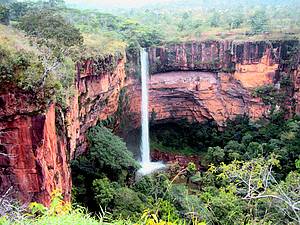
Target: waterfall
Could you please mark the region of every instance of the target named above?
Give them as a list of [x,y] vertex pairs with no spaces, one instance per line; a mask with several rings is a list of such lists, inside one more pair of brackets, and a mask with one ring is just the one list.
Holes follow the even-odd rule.
[[142,164],[146,164],[150,163],[150,152],[149,133],[149,114],[148,107],[149,103],[148,102],[148,79],[149,71],[148,58],[148,54],[146,50],[145,49],[141,49],[141,73],[142,93],[141,114],[142,138],[141,136],[141,162]]
[[149,62],[148,53],[145,49],[141,49],[140,53],[141,67],[141,81],[142,91],[141,114],[141,124],[142,130],[140,150],[141,152],[141,164],[142,168],[138,172],[143,175],[149,174],[159,169],[161,169],[165,166],[160,162],[151,162],[150,156],[149,125],[149,99],[148,92]]

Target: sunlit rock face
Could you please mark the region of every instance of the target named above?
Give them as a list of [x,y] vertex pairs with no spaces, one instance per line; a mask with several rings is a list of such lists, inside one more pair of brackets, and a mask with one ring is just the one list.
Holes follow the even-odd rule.
[[[290,49],[297,45],[298,41],[250,42],[220,41],[206,41],[181,44],[176,44],[159,47],[154,47],[149,49],[149,55],[151,78],[149,81],[149,95],[150,99],[149,110],[152,122],[164,122],[183,119],[200,122],[210,120],[216,121],[219,126],[223,126],[226,120],[235,118],[236,116],[245,114],[250,116],[254,120],[260,118],[268,113],[269,107],[263,104],[261,99],[253,97],[253,90],[258,87],[270,84],[276,84],[280,79],[280,72],[287,71],[287,61],[291,58]],[[140,87],[138,80],[131,78],[127,84],[130,91],[131,105],[131,110],[133,117],[133,123],[139,128]],[[299,74],[296,69],[295,74],[295,81]],[[296,93],[300,89],[295,89]],[[295,94],[296,99],[299,94]]]
[[38,201],[48,205],[50,202],[50,197],[53,190],[61,190],[66,200],[69,201],[71,196],[71,180],[67,154],[68,154],[66,135],[58,135],[56,131],[56,115],[54,103],[48,106],[46,110],[40,105],[34,105],[34,97],[27,93],[23,93],[15,89],[10,89],[10,93],[0,93],[1,102],[0,119],[0,193],[6,192],[7,190],[11,189],[10,195],[17,197],[20,201],[27,202]]
[[[79,135],[76,140],[76,154],[79,155],[87,151],[87,145],[86,134],[89,128],[95,126],[98,121],[104,120],[113,115],[117,111],[120,92],[124,86],[126,77],[125,70],[125,58],[118,58],[114,59],[110,58],[103,62],[88,60],[83,63],[78,65],[77,90],[76,90],[78,97],[78,111],[77,120],[79,120]],[[104,68],[99,71],[99,67],[101,68],[102,64]],[[115,61],[113,66],[111,60]]]
[[[221,127],[227,119],[232,119],[239,115],[248,114],[252,119],[257,119],[263,116],[269,108],[263,104],[261,100],[252,96],[250,89],[244,87],[240,81],[236,79],[233,74],[227,73],[194,72],[190,71],[180,71],[174,72],[162,73],[152,76],[149,82],[149,104],[150,120],[153,122],[159,122],[178,121],[184,119],[201,122],[211,120],[216,121]],[[138,106],[140,104],[138,94],[140,89],[136,87],[136,95],[133,96],[131,110],[135,110],[134,116],[136,115],[134,122],[138,125],[139,121]]]
[[77,154],[81,154],[87,151],[87,143],[86,134],[89,128],[95,125],[99,121],[107,118],[115,113],[118,107],[118,103],[120,91],[124,84],[125,78],[125,58],[116,58],[112,64],[112,58],[110,57],[100,60],[85,60],[77,65],[78,72],[74,86],[74,92],[72,97],[67,100],[67,109],[61,110],[59,106],[54,103],[42,103],[36,101],[36,96],[30,93],[21,91],[15,87],[7,88],[0,91],[0,195],[12,187],[13,195],[25,203],[36,201],[49,206],[52,190],[61,190],[65,200],[70,201],[72,187],[70,169],[70,161]]
[[[231,41],[207,41],[203,42],[194,42],[188,43],[167,45],[162,47],[153,47],[149,49],[150,70],[152,74],[174,71],[183,71],[190,70],[195,71],[234,72],[234,71],[241,72],[260,72],[270,70],[268,69],[274,70],[272,66],[278,65],[282,59],[286,59],[288,52],[288,48],[295,46],[299,42],[295,41],[275,41],[271,42],[267,41],[241,42]],[[257,65],[257,69],[249,68],[245,65]],[[265,65],[261,67],[256,64],[260,64]],[[262,67],[267,66],[267,68],[262,68]]]
[[184,72],[172,72],[157,74],[151,78],[150,85],[150,109],[152,119],[158,122],[162,122],[170,120],[176,120],[187,119],[192,122],[193,121],[204,122],[202,121],[215,120],[221,127],[227,119],[232,119],[239,115],[247,114],[254,119],[260,118],[268,109],[259,99],[252,97],[250,91],[242,85],[239,81],[235,79],[233,75],[228,73],[191,72]]

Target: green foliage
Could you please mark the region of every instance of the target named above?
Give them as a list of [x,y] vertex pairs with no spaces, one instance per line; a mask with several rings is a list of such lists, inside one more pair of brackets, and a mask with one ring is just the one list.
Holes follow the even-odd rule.
[[138,218],[145,208],[146,207],[144,203],[135,191],[126,187],[124,187],[118,189],[113,203],[114,205],[113,213],[114,212],[116,216],[120,215],[124,218],[128,218],[130,216],[133,218]]
[[235,195],[231,192],[223,191],[225,190],[221,190],[216,193],[205,192],[199,197],[207,204],[206,206],[209,210],[209,214],[212,221],[216,223],[225,224],[242,224],[246,221],[248,216],[246,212],[247,204],[242,199]]
[[150,128],[151,149],[158,149],[162,151],[171,152],[181,152],[187,155],[198,154],[205,150],[213,144],[217,146],[220,141],[218,136],[218,132],[216,124],[209,122],[200,124],[198,123],[190,123],[184,120],[175,123],[159,124],[152,125]]
[[143,177],[134,184],[133,189],[137,192],[139,192],[147,196],[151,196],[152,197],[154,201],[158,201],[160,199],[165,199],[168,194],[167,190],[169,189],[170,185],[170,181],[168,177],[164,174],[155,174],[152,176],[145,176]]
[[28,14],[23,17],[18,26],[18,27],[26,32],[30,36],[38,38],[38,44],[44,44],[49,47],[56,49],[54,46],[58,44],[60,48],[63,48],[82,45],[83,38],[79,30],[70,24],[65,21],[62,16],[53,14],[51,11],[43,10],[39,12],[33,12]]
[[32,89],[45,88],[49,85],[55,87],[55,91],[51,95],[56,94],[56,100],[64,107],[66,101],[71,95],[71,89],[74,84],[75,76],[75,62],[78,56],[78,50],[83,42],[83,38],[79,30],[69,23],[64,20],[61,16],[55,14],[49,10],[38,10],[34,11],[31,11],[23,16],[18,25],[18,28],[22,29],[27,35],[30,38],[32,45],[38,49],[38,56],[43,69],[39,71],[38,77],[36,74],[32,73],[27,74],[22,81],[22,84]]
[[272,111],[273,113],[276,108],[276,105],[282,104],[285,98],[284,97],[279,91],[277,88],[272,85],[268,85],[266,86],[260,87],[255,90],[254,95],[256,97],[258,97],[262,98],[263,102],[266,104],[271,106],[272,107]]
[[11,20],[13,20],[17,21],[31,10],[33,6],[33,4],[29,2],[12,2],[9,6],[10,12],[10,16]]
[[218,12],[213,12],[208,21],[210,26],[212,27],[216,27],[220,26],[220,14],[216,13]]
[[300,170],[300,158],[296,160],[295,163],[297,169]]
[[45,3],[47,4],[51,7],[53,8],[60,7],[64,7],[65,5],[65,1],[63,0],[47,0],[49,1]]
[[127,170],[131,168],[134,169],[140,168],[139,167],[138,163],[132,158],[132,154],[128,151],[125,143],[118,137],[112,134],[112,132],[106,128],[100,125],[89,129],[88,138],[90,146],[89,151],[89,156],[95,166],[97,165],[99,169],[106,168],[110,171],[119,171],[123,169]]
[[28,60],[29,57],[26,56],[26,53],[22,52],[22,51],[18,53],[13,53],[4,47],[0,46],[0,79],[1,83],[9,82],[18,80],[18,75],[17,71],[26,71],[29,66],[30,68],[30,63]]
[[95,179],[93,182],[93,187],[94,197],[96,201],[101,207],[105,208],[109,207],[109,205],[115,197],[117,192],[116,187],[119,185],[116,183],[111,183],[108,178],[104,178],[102,179]]
[[194,163],[190,162],[189,163],[187,167],[187,171],[189,174],[190,175],[194,175],[196,173],[197,169],[196,165]]
[[231,13],[228,18],[227,21],[228,25],[230,28],[231,29],[237,29],[241,27],[245,21],[243,20],[245,20],[244,15],[240,12],[236,12],[238,13]]
[[157,30],[150,27],[140,25],[139,23],[133,20],[127,19],[128,20],[124,20],[121,24],[120,23],[118,28],[120,32],[125,40],[129,40],[132,44],[135,40],[139,43],[139,45],[143,47],[147,47],[161,44],[162,38],[160,34]]
[[5,6],[0,4],[0,24],[8,25],[9,23],[10,15],[9,8],[8,8]]
[[268,18],[266,13],[264,9],[258,9],[260,10],[256,10],[250,18],[250,23],[251,31],[255,34],[264,32],[268,30]]
[[207,155],[206,156],[208,161],[214,163],[218,164],[219,163],[223,161],[224,161],[225,153],[223,149],[222,149],[218,146],[216,147],[209,147],[207,153]]
[[132,154],[128,151],[125,143],[120,138],[116,136],[108,129],[101,125],[97,125],[89,130],[88,135],[89,147],[89,151],[87,155],[81,156],[72,162],[73,183],[75,187],[74,192],[76,195],[76,201],[87,206],[92,210],[100,210],[100,206],[112,210],[115,197],[120,188],[126,185],[139,167],[139,164],[132,158]]

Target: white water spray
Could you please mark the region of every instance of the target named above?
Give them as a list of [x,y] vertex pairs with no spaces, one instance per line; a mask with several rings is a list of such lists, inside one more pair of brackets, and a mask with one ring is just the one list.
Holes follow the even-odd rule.
[[142,133],[140,150],[141,152],[141,164],[142,168],[138,172],[143,175],[149,174],[155,171],[164,167],[163,163],[157,162],[151,162],[150,155],[149,129],[149,112],[148,108],[149,104],[148,89],[149,65],[148,60],[148,54],[146,50],[145,49],[141,49],[140,56],[141,54],[141,73],[142,93],[141,116]]

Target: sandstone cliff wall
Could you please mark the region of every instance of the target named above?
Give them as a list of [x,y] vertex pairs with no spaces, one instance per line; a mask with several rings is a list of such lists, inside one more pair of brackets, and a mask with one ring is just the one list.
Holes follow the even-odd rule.
[[[295,69],[287,69],[290,59],[295,56],[290,51],[296,47],[299,41],[245,42],[223,41],[206,41],[181,44],[174,44],[161,47],[153,47],[149,49],[149,63],[151,76],[149,81],[150,95],[149,111],[153,122],[163,122],[169,120],[179,120],[185,118],[191,121],[201,121],[215,120],[221,127],[227,119],[232,119],[238,115],[247,114],[253,119],[257,119],[268,114],[269,107],[263,104],[261,99],[253,97],[252,93],[255,88],[266,85],[278,83],[281,79],[280,72],[287,71],[294,71],[294,82],[296,86],[299,86],[296,81],[299,74]],[[139,127],[140,116],[139,112],[140,108],[140,82],[132,77],[130,78],[127,86],[130,94],[131,104],[131,110],[133,117],[133,122]],[[295,98],[298,99],[299,94],[296,87],[295,92]]]
[[[12,88],[8,91],[0,93],[0,194],[13,185],[16,195],[24,202],[36,201],[49,204],[51,191],[55,189],[62,189],[65,199],[70,201],[71,184],[69,160],[87,151],[86,132],[99,121],[114,115],[118,109],[118,104],[121,90],[126,86],[126,106],[124,112],[128,118],[121,117],[117,119],[131,123],[132,128],[140,128],[140,105],[141,91],[139,79],[135,76],[126,77],[125,68],[125,59],[121,57],[112,57],[96,60],[84,60],[77,64],[77,73],[73,97],[68,100],[68,108],[63,111],[53,104],[49,105],[39,105],[34,103],[34,96]],[[254,88],[264,85],[277,83],[280,79],[280,71],[293,71],[293,97],[295,101],[295,112],[300,112],[299,95],[300,81],[299,54],[295,56],[293,68],[289,68],[290,53],[288,49],[298,43],[292,41],[288,42],[223,42],[210,41],[201,43],[190,43],[149,49],[151,76],[149,83],[150,91],[150,102],[149,106],[150,116],[153,122],[162,122],[186,118],[191,121],[198,121],[215,120],[221,127],[227,119],[243,114],[247,114],[254,119],[264,116],[268,111],[268,107],[263,104],[261,100],[253,97],[251,93]]]
[[33,100],[30,95],[20,92],[11,90],[9,93],[2,93],[0,96],[1,107],[0,116],[0,188],[1,192],[5,192],[12,187],[13,194],[19,199],[24,202],[33,201],[39,201],[49,205],[51,192],[55,189],[62,191],[66,200],[70,200],[71,192],[71,182],[69,164],[67,155],[68,151],[66,137],[57,135],[56,130],[56,120],[55,105],[51,104],[45,113],[43,109],[31,103]]
[[10,88],[0,94],[0,194],[5,192],[12,187],[13,193],[17,198],[26,203],[36,201],[48,205],[50,201],[51,194],[53,190],[61,190],[66,200],[70,201],[72,184],[71,180],[70,165],[70,160],[77,154],[81,154],[86,151],[87,146],[86,133],[89,128],[95,125],[100,120],[106,119],[110,115],[114,114],[118,106],[119,93],[124,84],[125,78],[125,59],[108,57],[100,60],[85,60],[77,65],[78,72],[74,92],[74,96],[68,100],[68,106],[64,113],[53,103],[50,105],[40,105],[36,103],[35,97],[28,93],[23,92],[15,88]]

